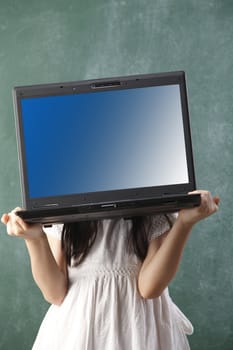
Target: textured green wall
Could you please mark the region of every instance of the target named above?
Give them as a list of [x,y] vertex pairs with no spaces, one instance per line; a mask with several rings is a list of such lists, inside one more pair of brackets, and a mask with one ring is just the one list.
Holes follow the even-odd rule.
[[[97,0],[47,0],[33,1],[0,0],[0,206],[1,213],[21,204],[17,154],[11,91],[13,86],[125,75],[180,70],[185,70],[187,75],[193,144],[198,187],[207,189],[221,196],[221,208],[218,214],[199,224],[188,242],[179,273],[169,289],[173,298],[194,324],[195,332],[190,341],[192,350],[222,350],[233,349],[233,310],[232,306],[233,288],[232,192],[233,112],[232,102],[233,88],[233,2],[229,0]],[[0,225],[0,350],[25,350],[30,349],[40,323],[48,306],[33,283],[26,249],[22,240],[10,238],[5,235],[5,228]]]

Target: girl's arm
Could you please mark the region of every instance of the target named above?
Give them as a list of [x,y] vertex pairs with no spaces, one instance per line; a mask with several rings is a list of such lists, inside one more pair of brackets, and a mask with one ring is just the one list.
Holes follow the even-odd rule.
[[178,268],[185,245],[186,242],[191,232],[193,226],[199,221],[207,217],[217,211],[218,208],[219,198],[217,197],[212,198],[209,192],[205,191],[194,191],[201,194],[201,206],[190,209],[185,209],[180,211],[177,219],[170,231],[168,235],[163,235],[158,238],[153,240],[150,242],[147,255],[143,263],[139,274],[138,283],[139,293],[145,298],[155,298],[159,296],[168,285],[175,275]]
[[[26,223],[19,217],[14,212],[20,208],[17,208],[9,214],[4,214],[1,220],[7,227],[7,231],[9,235],[24,238],[29,254],[31,263],[32,273],[35,281],[43,294],[44,298],[50,303],[60,305],[67,293],[68,287],[68,282],[67,269],[64,256],[61,249],[61,244],[59,240],[50,238],[48,239],[43,230],[41,225],[30,225]],[[51,251],[50,245],[52,247]]]

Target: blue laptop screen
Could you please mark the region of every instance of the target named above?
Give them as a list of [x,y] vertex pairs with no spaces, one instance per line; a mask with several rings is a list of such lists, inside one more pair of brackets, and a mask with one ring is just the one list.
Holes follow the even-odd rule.
[[23,132],[26,157],[26,165],[30,198],[75,194],[100,191],[107,191],[155,186],[162,186],[178,184],[184,184],[189,182],[187,165],[180,92],[179,84],[170,85],[84,93],[76,94],[23,98],[21,102]]

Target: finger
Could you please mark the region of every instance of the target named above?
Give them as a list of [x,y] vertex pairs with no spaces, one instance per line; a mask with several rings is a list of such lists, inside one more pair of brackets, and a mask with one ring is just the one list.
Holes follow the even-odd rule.
[[220,201],[220,198],[217,196],[212,197],[210,193],[207,193],[206,196],[206,200],[209,207],[212,212],[214,212],[218,210],[218,205]]
[[17,212],[22,211],[23,211],[23,209],[19,207],[17,207],[13,210],[12,210],[11,214],[13,215],[15,221],[16,219],[17,221],[17,223],[25,230],[27,230],[29,226],[21,217],[17,215]]
[[215,207],[216,205],[218,210],[218,206],[220,202],[220,200],[219,196],[216,196],[212,197],[211,193],[209,191],[203,190],[196,190],[188,193],[191,194],[200,194],[202,199],[202,203],[208,201],[213,201],[215,205]]
[[8,223],[9,219],[9,215],[5,213],[4,213],[1,218],[1,222],[6,225]]
[[18,211],[23,210],[19,207],[16,207],[15,209],[10,212],[12,213],[7,214],[8,213],[4,213],[1,218],[1,222],[6,225],[10,219],[10,214],[13,213],[14,214]]
[[22,209],[18,207],[16,208],[10,212],[8,216],[9,216],[8,225],[11,228],[8,230],[14,232],[16,230],[18,232],[22,231],[26,231],[28,228],[28,224],[21,219],[16,213],[18,211],[22,210]]
[[25,232],[25,230],[23,226],[21,224],[16,215],[11,214],[10,217],[10,219],[7,224],[7,231],[8,235],[13,236],[23,236]]
[[218,206],[220,202],[220,198],[218,196],[214,196],[216,197],[213,197],[214,203]]
[[23,220],[23,219],[16,215],[14,215],[14,224],[16,224],[19,229],[23,231],[24,231],[28,230],[28,226],[26,222],[24,221]]
[[23,210],[21,207],[17,207],[15,208],[10,212],[16,214],[16,212],[20,211],[24,211]]

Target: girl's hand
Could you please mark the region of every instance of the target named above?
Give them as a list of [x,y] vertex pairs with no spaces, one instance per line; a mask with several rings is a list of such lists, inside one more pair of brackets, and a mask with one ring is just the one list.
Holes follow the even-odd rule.
[[218,196],[212,197],[211,193],[207,191],[199,190],[191,192],[188,194],[192,194],[199,193],[201,196],[201,204],[197,207],[196,207],[189,209],[183,209],[179,212],[178,219],[182,221],[183,224],[186,224],[191,226],[195,224],[199,221],[206,218],[211,215],[215,213],[218,209],[218,205],[220,201],[219,197]]
[[40,238],[44,236],[44,233],[40,224],[28,224],[21,219],[17,214],[16,216],[16,211],[22,210],[21,208],[17,207],[9,213],[7,214],[3,214],[1,218],[1,222],[6,225],[8,235],[18,237],[24,238],[26,240],[35,240]]

